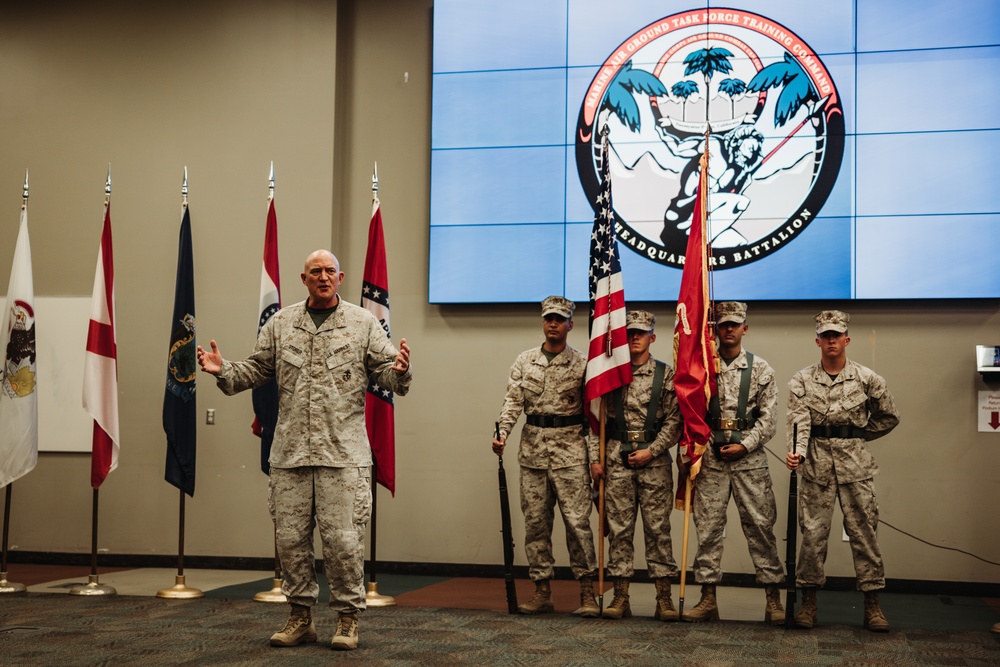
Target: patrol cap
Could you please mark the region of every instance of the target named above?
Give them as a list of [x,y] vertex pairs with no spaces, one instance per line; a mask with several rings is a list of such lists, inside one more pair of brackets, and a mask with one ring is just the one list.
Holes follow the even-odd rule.
[[631,310],[626,312],[626,330],[639,330],[649,332],[654,331],[655,320],[655,316],[650,312],[642,310]]
[[814,318],[817,324],[816,329],[817,336],[825,332],[832,331],[843,333],[847,331],[850,318],[849,314],[845,312],[837,310],[824,310],[817,314]]
[[572,301],[560,296],[550,296],[541,301],[541,316],[544,317],[550,314],[555,314],[570,320],[575,309],[575,305]]
[[727,322],[732,322],[740,324],[745,323],[747,314],[747,306],[745,303],[732,301],[717,302],[715,308],[717,324],[721,324]]

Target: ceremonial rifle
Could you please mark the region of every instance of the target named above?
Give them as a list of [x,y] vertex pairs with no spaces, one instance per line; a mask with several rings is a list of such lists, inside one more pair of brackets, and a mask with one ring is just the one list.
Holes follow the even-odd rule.
[[[794,626],[794,610],[796,599],[796,566],[795,557],[797,537],[797,471],[793,469],[790,474],[790,483],[788,499],[788,522],[786,534],[786,582],[787,588],[785,625],[790,628]],[[792,455],[796,455],[797,435],[797,423],[793,423],[793,438]]]
[[[506,476],[502,456],[499,455],[498,476],[501,516],[504,565],[507,605],[509,614],[516,614],[518,606],[513,569],[514,557],[514,544]],[[495,422],[495,429],[496,440],[500,439],[499,422]]]

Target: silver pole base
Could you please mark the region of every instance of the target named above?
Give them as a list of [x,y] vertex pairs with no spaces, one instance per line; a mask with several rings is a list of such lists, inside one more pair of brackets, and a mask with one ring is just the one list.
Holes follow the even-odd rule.
[[90,574],[88,583],[84,585],[78,585],[73,587],[69,590],[69,594],[73,595],[88,596],[112,596],[117,594],[116,589],[109,585],[103,585],[98,582],[99,575]]
[[11,595],[24,594],[27,590],[25,585],[7,581],[7,572],[0,572],[0,595]]

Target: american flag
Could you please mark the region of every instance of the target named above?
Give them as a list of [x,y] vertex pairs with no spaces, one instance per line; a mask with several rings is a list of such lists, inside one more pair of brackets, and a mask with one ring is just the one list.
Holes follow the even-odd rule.
[[626,332],[626,309],[618,247],[614,229],[614,214],[612,204],[608,141],[604,138],[600,171],[601,190],[598,197],[590,250],[589,285],[591,305],[590,312],[590,339],[585,388],[585,409],[592,428],[597,432],[600,401],[602,396],[632,381],[631,363]]

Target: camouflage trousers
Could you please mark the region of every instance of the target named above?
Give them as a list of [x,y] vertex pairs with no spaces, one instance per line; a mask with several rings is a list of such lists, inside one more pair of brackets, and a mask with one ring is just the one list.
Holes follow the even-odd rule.
[[645,546],[645,557],[649,576],[653,578],[672,577],[677,574],[677,567],[672,554],[672,542],[670,530],[670,514],[673,503],[672,465],[665,465],[635,469],[609,465],[605,487],[605,514],[609,528],[609,545],[608,576],[632,578],[634,571],[634,537],[637,514],[641,509]]
[[776,520],[776,505],[769,468],[761,468],[739,471],[718,470],[703,466],[695,481],[692,502],[692,513],[698,538],[698,548],[694,566],[695,582],[707,584],[718,584],[722,578],[723,533],[727,522],[727,509],[730,497],[734,499],[756,574],[756,581],[763,585],[780,584],[785,580],[784,571],[778,556],[774,527]]
[[314,528],[318,526],[322,544],[324,567],[330,590],[330,607],[337,611],[365,610],[366,606],[364,578],[364,535],[371,513],[372,498],[370,468],[305,467],[285,469],[271,467],[269,503],[275,526],[276,545],[283,576],[282,590],[290,603],[312,606],[317,603],[320,591],[315,567]]
[[590,520],[592,505],[589,468],[586,464],[559,469],[545,470],[520,467],[520,484],[521,506],[525,522],[525,547],[530,579],[534,581],[552,579],[554,575],[554,559],[551,540],[554,518],[554,506],[558,502],[565,527],[567,546],[574,578],[596,575],[596,555]]
[[876,535],[878,511],[872,479],[842,484],[833,483],[825,486],[800,478],[798,487],[799,509],[799,522],[802,540],[797,563],[796,580],[799,587],[822,586],[825,582],[824,565],[826,560],[834,503],[838,497],[844,518],[844,529],[849,536],[859,591],[876,591],[885,588],[884,566]]

